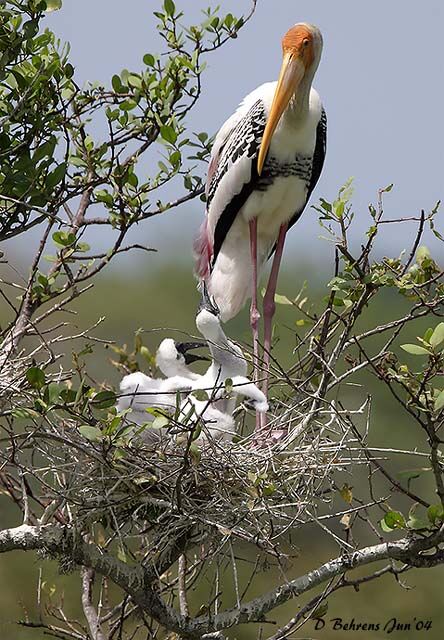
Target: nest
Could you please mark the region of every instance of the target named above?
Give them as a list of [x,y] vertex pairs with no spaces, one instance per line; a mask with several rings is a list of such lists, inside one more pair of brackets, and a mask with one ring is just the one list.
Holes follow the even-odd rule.
[[[192,432],[184,430],[180,439],[169,436],[159,439],[145,438],[142,429],[116,444],[106,439],[100,442],[89,442],[74,425],[67,421],[62,430],[49,430],[45,436],[40,432],[39,447],[44,456],[46,469],[40,473],[56,475],[46,486],[55,486],[55,492],[48,491],[47,498],[68,504],[74,519],[87,531],[94,523],[100,523],[122,542],[143,536],[145,553],[160,553],[184,531],[202,536],[230,537],[239,541],[252,543],[271,554],[279,554],[289,543],[289,532],[302,525],[328,516],[338,476],[360,460],[360,451],[340,414],[330,411],[328,421],[322,415],[315,418],[302,430],[300,417],[296,421],[299,427],[290,431],[286,439],[278,443],[266,442],[256,447],[251,436],[234,438],[233,442],[217,441],[210,438],[193,441]],[[62,447],[54,448],[54,439],[64,443]],[[284,413],[274,421],[284,420]],[[290,420],[286,411],[285,420]]]

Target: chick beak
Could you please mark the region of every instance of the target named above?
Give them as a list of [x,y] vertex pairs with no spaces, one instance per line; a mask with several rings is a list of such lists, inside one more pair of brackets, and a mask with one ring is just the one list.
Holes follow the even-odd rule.
[[195,355],[187,352],[190,350],[205,347],[207,346],[206,343],[200,342],[183,342],[179,343],[176,343],[176,347],[177,351],[183,355],[185,360],[185,364],[189,365],[194,362],[201,361],[209,361],[209,358],[199,355]]

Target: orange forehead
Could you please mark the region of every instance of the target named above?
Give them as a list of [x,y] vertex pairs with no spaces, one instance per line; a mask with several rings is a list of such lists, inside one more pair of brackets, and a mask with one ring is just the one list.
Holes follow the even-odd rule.
[[303,24],[301,25],[296,25],[289,29],[283,38],[282,42],[282,46],[284,51],[290,51],[294,52],[299,50],[302,46],[303,41],[308,39],[311,44],[313,39],[312,33],[308,26]]

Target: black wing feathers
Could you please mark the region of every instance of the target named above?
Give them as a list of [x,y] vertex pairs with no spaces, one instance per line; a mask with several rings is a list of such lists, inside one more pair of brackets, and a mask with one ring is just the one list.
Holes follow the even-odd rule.
[[322,109],[321,117],[317,127],[316,141],[313,159],[312,172],[311,178],[308,190],[307,201],[310,197],[318,181],[322,171],[326,154],[327,128],[327,118],[325,110]]
[[289,223],[288,228],[293,226],[301,216],[320,177],[324,163],[326,152],[327,124],[327,118],[325,110],[322,107],[321,117],[317,126],[315,147],[312,162],[312,167],[310,180],[308,185],[307,196],[304,206],[294,214]]
[[[262,101],[258,100],[230,133],[220,151],[219,162],[209,185],[207,197],[207,207],[209,207],[219,185],[226,173],[240,157],[244,156],[252,160],[249,180],[242,185],[239,193],[234,195],[220,216],[215,227],[212,263],[214,265],[224,241],[239,211],[244,205],[253,191],[266,189],[278,175],[297,175],[307,182],[307,197],[303,207],[293,215],[289,223],[288,228],[295,224],[301,215],[318,181],[323,167],[326,151],[327,116],[323,108],[316,132],[316,140],[313,158],[305,157],[299,157],[291,164],[275,167],[272,160],[267,159],[261,177],[257,172],[257,157],[266,122],[266,113]],[[274,252],[275,246],[270,254]]]
[[[220,160],[210,183],[207,198],[207,206],[209,206],[220,182],[226,173],[240,157],[245,156],[256,160],[266,122],[266,114],[262,101],[258,100],[240,121],[230,134],[220,152]],[[238,213],[254,190],[258,180],[257,163],[253,160],[251,164],[252,168],[250,178],[242,187],[239,193],[235,195],[227,205],[219,218],[215,228],[212,264],[214,264],[225,238],[229,231]]]

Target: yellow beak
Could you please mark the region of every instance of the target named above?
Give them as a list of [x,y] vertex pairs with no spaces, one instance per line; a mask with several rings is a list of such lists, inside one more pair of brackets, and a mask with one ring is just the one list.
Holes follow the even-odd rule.
[[283,113],[288,105],[290,99],[297,89],[305,73],[305,67],[302,60],[289,53],[285,53],[280,73],[271,108],[266,125],[258,155],[257,166],[258,175],[261,175],[266,156],[270,145],[273,134]]

